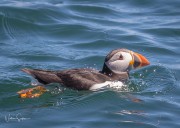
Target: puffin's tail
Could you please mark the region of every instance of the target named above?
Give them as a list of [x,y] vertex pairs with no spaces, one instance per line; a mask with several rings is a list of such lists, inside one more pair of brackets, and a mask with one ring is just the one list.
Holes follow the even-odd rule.
[[22,69],[22,71],[27,73],[28,74],[32,76],[36,79],[39,80],[37,81],[43,84],[58,83],[62,83],[61,79],[55,74],[58,72],[54,71],[43,70],[35,69],[31,69],[26,68]]

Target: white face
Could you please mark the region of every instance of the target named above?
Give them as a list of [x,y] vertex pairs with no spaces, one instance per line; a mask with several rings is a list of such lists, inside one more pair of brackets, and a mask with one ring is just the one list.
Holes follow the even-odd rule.
[[127,52],[118,52],[115,54],[106,62],[105,63],[108,67],[110,69],[114,72],[116,73],[127,72],[127,71],[129,67],[130,62],[134,59],[133,58],[131,54]]

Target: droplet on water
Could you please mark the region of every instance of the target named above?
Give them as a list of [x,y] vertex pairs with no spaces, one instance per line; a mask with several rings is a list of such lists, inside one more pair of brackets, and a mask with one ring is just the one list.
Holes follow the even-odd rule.
[[143,80],[142,85],[145,85],[145,82]]

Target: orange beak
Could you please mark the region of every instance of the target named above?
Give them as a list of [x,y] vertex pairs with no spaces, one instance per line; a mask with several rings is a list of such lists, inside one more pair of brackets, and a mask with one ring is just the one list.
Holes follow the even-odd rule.
[[130,61],[130,66],[131,64],[134,69],[143,67],[148,65],[151,63],[146,59],[148,58],[146,58],[142,55],[138,53],[132,52],[133,59],[131,63]]

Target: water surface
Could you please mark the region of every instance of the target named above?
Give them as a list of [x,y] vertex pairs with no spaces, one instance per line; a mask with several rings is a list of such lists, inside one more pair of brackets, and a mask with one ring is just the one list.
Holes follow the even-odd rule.
[[[179,119],[180,111],[180,58],[180,47],[179,43],[180,37],[180,0],[174,0],[169,1],[163,0],[128,0],[124,1],[116,0],[101,0],[97,1],[93,0],[30,0],[1,0],[0,3],[0,96],[0,128],[10,127],[17,128],[24,126],[28,128],[34,127],[71,128],[117,128],[121,127],[146,128],[176,128],[180,127]],[[25,67],[55,70],[60,70],[74,68],[93,68],[101,70],[105,56],[110,51],[117,48],[126,48],[142,54],[150,60],[151,64],[150,66],[130,72],[130,79],[127,84],[125,89],[107,89],[95,92],[85,91],[77,91],[64,88],[56,89],[56,84],[51,87],[47,87],[52,91],[43,95],[39,98],[29,99],[19,99],[16,92],[22,89],[32,87],[30,84],[32,79],[20,70]]]

